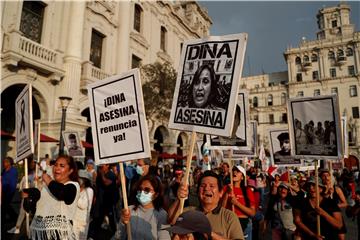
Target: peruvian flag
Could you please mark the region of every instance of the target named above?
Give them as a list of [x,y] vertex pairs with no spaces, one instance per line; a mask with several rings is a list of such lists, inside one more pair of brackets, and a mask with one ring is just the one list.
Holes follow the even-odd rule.
[[267,172],[269,172],[267,173],[273,177],[275,177],[275,174],[278,174],[277,169],[277,167],[275,166],[270,166]]

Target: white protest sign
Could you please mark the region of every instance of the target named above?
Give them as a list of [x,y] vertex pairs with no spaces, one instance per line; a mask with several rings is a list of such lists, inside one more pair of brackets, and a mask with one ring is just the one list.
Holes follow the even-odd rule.
[[181,56],[180,65],[174,95],[169,123],[169,128],[191,131],[221,136],[230,136],[233,125],[236,105],[247,40],[247,33],[237,34],[217,37],[211,36],[207,38],[192,40],[185,42]]
[[17,162],[27,157],[32,154],[34,150],[33,141],[33,135],[32,112],[32,85],[27,85],[19,95],[16,100],[15,106],[16,110],[16,161]]
[[146,158],[151,157],[149,142],[148,130],[143,101],[141,82],[138,69],[134,69],[126,73],[110,77],[104,80],[96,82],[87,86],[89,95],[91,123],[92,127],[92,133],[94,144],[94,151],[96,164],[100,164],[120,162],[141,158]]

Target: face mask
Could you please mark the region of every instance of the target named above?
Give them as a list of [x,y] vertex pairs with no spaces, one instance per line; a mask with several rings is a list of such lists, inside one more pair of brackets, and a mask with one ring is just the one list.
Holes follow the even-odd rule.
[[137,165],[136,168],[136,172],[140,175],[141,175],[145,172],[144,171],[142,167]]
[[137,200],[142,204],[140,205],[145,205],[151,202],[152,200],[152,198],[153,194],[151,192],[147,193],[146,193],[143,191],[138,191],[136,196]]

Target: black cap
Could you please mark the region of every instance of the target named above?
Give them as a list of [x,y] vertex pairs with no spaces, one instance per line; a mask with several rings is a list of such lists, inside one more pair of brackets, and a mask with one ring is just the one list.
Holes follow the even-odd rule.
[[209,236],[211,236],[211,226],[209,221],[205,215],[205,214],[199,211],[193,210],[189,211],[187,211],[181,214],[176,221],[176,222],[173,226],[163,229],[172,233],[179,234],[198,233],[205,233]]
[[286,132],[284,132],[280,134],[277,136],[277,139],[281,142],[283,142],[285,140],[289,140],[289,134]]

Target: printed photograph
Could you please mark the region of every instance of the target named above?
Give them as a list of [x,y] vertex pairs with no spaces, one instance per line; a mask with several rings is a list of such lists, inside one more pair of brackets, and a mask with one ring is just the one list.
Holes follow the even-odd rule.
[[336,96],[323,96],[319,97],[296,99],[290,99],[289,102],[290,125],[292,140],[294,147],[293,151],[295,156],[313,156],[336,157],[341,156],[341,140],[338,110],[337,100]]
[[81,140],[80,140],[78,132],[64,131],[63,134],[64,143],[68,151],[68,154],[73,157],[79,157],[83,156],[83,153],[81,145]]
[[301,164],[301,163],[300,159],[296,159],[292,156],[291,155],[291,150],[290,139],[288,129],[271,129],[269,132],[269,139],[270,139],[272,163],[277,166],[284,165],[297,165]]

